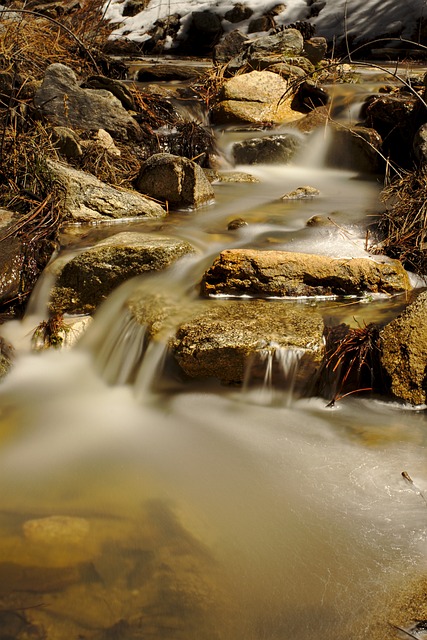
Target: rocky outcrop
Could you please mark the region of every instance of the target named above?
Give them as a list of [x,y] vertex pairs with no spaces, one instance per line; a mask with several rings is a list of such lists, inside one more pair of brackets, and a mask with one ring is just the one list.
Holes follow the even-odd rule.
[[418,297],[415,302],[409,305],[401,315],[384,327],[380,334],[382,357],[381,355],[382,364],[391,379],[391,392],[400,399],[415,405],[427,404],[427,292],[423,292]]
[[61,186],[63,193],[63,207],[64,217],[75,222],[98,222],[104,220],[131,217],[159,218],[165,216],[166,212],[161,205],[135,191],[115,188],[102,182],[92,175],[75,169],[65,164],[49,160],[47,164],[48,168],[56,182]]
[[52,292],[49,306],[51,313],[77,313],[82,314],[93,313],[98,305],[118,286],[132,277],[145,273],[164,269],[181,257],[194,251],[193,247],[187,242],[170,237],[137,233],[123,232],[99,242],[68,262],[62,269]]
[[218,98],[218,103],[211,109],[211,117],[214,124],[257,123],[273,122],[277,123],[294,121],[303,115],[293,110],[290,105],[290,98],[286,98],[288,90],[288,82],[277,74],[266,71],[254,71],[249,73],[234,76],[223,85]]
[[377,262],[369,259],[335,259],[324,256],[280,251],[268,251],[245,249],[233,249],[223,251],[204,275],[201,286],[202,294],[207,295],[220,295],[239,296],[243,295],[284,297],[289,296],[322,296],[361,295],[365,293],[398,293],[411,289],[406,271],[398,261]]
[[187,158],[181,157],[166,153],[160,153],[152,156],[142,165],[134,186],[140,191],[156,199],[168,202],[169,207],[176,208],[197,208],[213,200],[215,196],[212,186],[199,165]]
[[231,302],[213,305],[190,320],[180,326],[172,343],[172,352],[181,369],[191,378],[200,378],[213,377],[224,383],[241,383],[245,376],[245,372],[251,361],[253,366],[252,375],[263,380],[266,370],[266,360],[270,355],[274,362],[277,355],[278,361],[285,350],[289,350],[300,359],[299,376],[306,381],[314,372],[321,358],[323,350],[323,321],[319,313],[296,307],[259,300]]
[[56,126],[71,127],[86,131],[91,130],[105,129],[115,138],[126,140],[139,140],[142,136],[141,128],[123,106],[121,101],[108,90],[104,89],[84,89],[80,87],[75,74],[73,70],[65,65],[56,62],[47,68],[43,82],[35,95],[34,101],[36,107],[42,115]]
[[258,138],[252,138],[234,144],[232,148],[232,152],[235,163],[240,164],[264,164],[285,163],[289,162],[301,144],[301,137],[291,134],[279,134],[272,136],[266,136]]

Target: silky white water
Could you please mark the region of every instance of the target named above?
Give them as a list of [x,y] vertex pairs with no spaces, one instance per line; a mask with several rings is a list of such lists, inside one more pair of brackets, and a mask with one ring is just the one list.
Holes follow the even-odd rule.
[[[259,177],[259,184],[216,184],[216,204],[196,212],[172,214],[166,221],[128,224],[127,228],[188,238],[198,251],[163,274],[137,278],[112,295],[98,313],[80,345],[69,351],[32,354],[22,349],[12,371],[0,386],[0,577],[11,573],[10,565],[32,569],[2,587],[3,598],[15,597],[14,606],[25,608],[27,619],[45,629],[49,640],[80,638],[131,640],[163,638],[245,640],[389,640],[396,631],[390,624],[406,624],[405,604],[427,573],[427,506],[426,425],[424,413],[384,401],[348,398],[327,409],[325,400],[294,398],[290,392],[298,355],[282,353],[272,344],[259,345],[266,371],[261,385],[254,385],[249,372],[245,388],[226,388],[212,382],[163,384],[167,335],[147,345],[146,332],[126,315],[124,303],[132,295],[160,291],[190,305],[197,299],[197,285],[204,270],[222,248],[241,246],[284,249],[351,257],[365,255],[366,217],[378,210],[379,184],[373,179],[322,167],[320,160],[308,164],[307,157],[322,159],[324,136],[317,134],[312,147],[289,166],[240,167]],[[316,305],[325,317],[360,323],[393,315],[405,301],[385,299],[340,302],[300,301],[291,304]],[[84,540],[49,533],[44,541],[26,537],[26,522],[55,516],[86,521],[89,533]],[[319,188],[318,199],[281,202],[283,193],[306,184]],[[115,225],[105,229],[89,229],[85,243],[123,229]],[[306,227],[306,221],[315,214],[331,219],[328,227]],[[44,572],[60,570],[57,587],[44,586]],[[235,217],[243,217],[249,225],[228,233],[226,224]],[[80,240],[63,235],[68,251],[81,250]],[[279,368],[287,383],[273,389],[275,368]],[[36,587],[30,579],[32,570],[39,578]],[[10,323],[10,338],[20,328]],[[423,603],[419,601],[418,616],[423,616]]]

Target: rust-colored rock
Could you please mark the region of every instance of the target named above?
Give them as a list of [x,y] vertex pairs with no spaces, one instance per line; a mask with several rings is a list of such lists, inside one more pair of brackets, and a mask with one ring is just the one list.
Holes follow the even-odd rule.
[[398,293],[411,289],[407,273],[398,261],[378,262],[367,258],[343,259],[336,259],[325,256],[281,251],[268,251],[245,249],[224,250],[204,274],[201,287],[203,295],[227,295],[232,296],[251,295],[261,297],[361,295],[365,293]]

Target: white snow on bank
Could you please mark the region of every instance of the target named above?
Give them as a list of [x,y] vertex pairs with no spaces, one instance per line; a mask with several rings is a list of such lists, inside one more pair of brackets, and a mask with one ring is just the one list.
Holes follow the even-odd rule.
[[[427,19],[427,0],[320,0],[327,3],[317,16],[309,20],[318,27],[315,35],[322,35],[330,39],[334,36],[341,37],[345,31],[356,39],[371,39],[386,32],[401,35],[405,38],[414,37],[418,17]],[[146,33],[156,21],[177,12],[181,17],[181,29],[185,30],[192,11],[210,10],[222,15],[236,4],[238,0],[185,0],[181,1],[171,0],[151,0],[145,10],[133,17],[122,17],[122,11],[126,0],[111,0],[106,9],[106,17],[114,23],[120,23],[112,37],[125,36],[131,40],[140,41],[147,39]],[[286,0],[286,9],[277,17],[276,22],[281,24],[309,18],[310,13],[309,0]],[[252,18],[256,18],[278,4],[279,0],[268,2],[264,0],[242,0],[244,4],[255,10]],[[224,19],[223,26],[226,31],[238,28],[244,32],[247,28],[247,22],[232,24]]]

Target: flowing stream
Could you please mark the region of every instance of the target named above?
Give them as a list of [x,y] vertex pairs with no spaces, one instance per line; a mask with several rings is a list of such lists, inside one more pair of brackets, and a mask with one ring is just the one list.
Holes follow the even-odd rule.
[[[216,184],[216,203],[197,212],[172,214],[166,221],[129,223],[87,230],[86,243],[121,230],[157,231],[189,239],[199,252],[160,275],[137,278],[114,293],[97,314],[81,344],[70,350],[32,353],[22,348],[14,368],[0,387],[0,586],[3,610],[24,612],[34,637],[55,640],[80,638],[100,640],[170,639],[277,640],[389,640],[400,635],[392,624],[409,628],[413,619],[424,615],[415,595],[427,573],[427,508],[426,425],[424,412],[382,400],[349,397],[328,409],[323,398],[292,398],[292,377],[298,361],[269,344],[264,346],[265,377],[259,386],[250,385],[250,369],[243,389],[212,384],[164,382],[165,339],[151,343],[142,358],[146,335],[123,314],[123,301],[137,290],[169,292],[191,305],[201,273],[223,247],[278,248],[337,256],[365,256],[366,218],[379,210],[380,184],[375,179],[323,166],[327,137],[322,129],[316,133],[291,165],[236,167],[260,178],[257,184]],[[405,301],[381,298],[345,302],[302,301],[291,304],[316,304],[326,319],[333,316],[352,324],[393,318]],[[283,202],[280,195],[305,184],[321,191],[319,199]],[[230,144],[241,132],[219,132],[219,143],[226,158]],[[81,250],[81,241],[70,234],[64,238],[64,253]],[[19,327],[9,324],[10,336],[29,334],[33,316]],[[333,220],[329,226],[308,227],[305,222],[315,214]],[[272,387],[276,367],[288,378],[286,388]],[[249,224],[229,233],[226,224],[239,216]],[[42,286],[31,309],[43,307],[46,295]],[[135,385],[125,383],[137,365]]]

